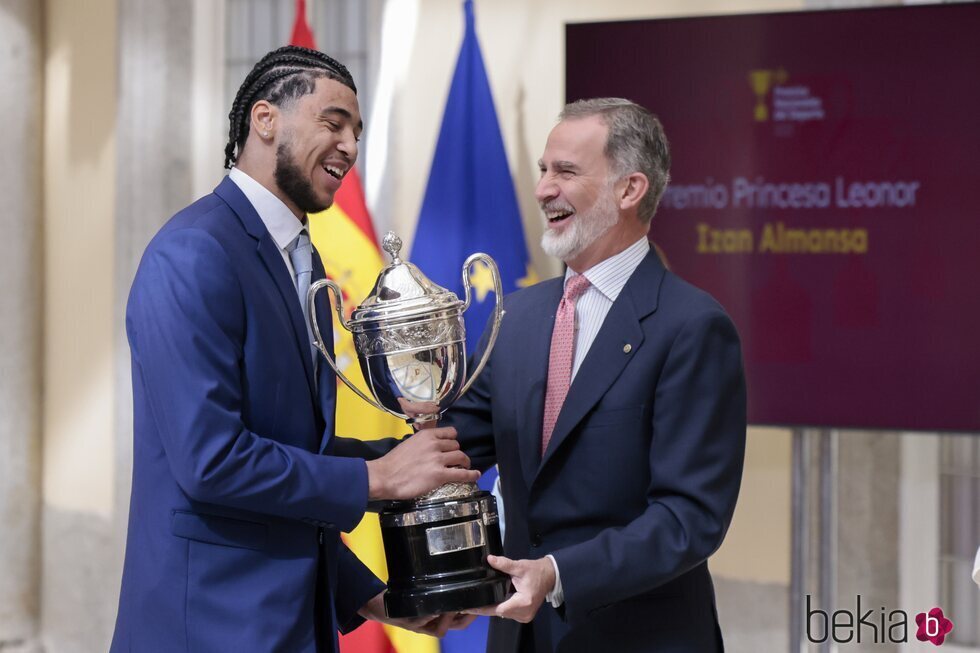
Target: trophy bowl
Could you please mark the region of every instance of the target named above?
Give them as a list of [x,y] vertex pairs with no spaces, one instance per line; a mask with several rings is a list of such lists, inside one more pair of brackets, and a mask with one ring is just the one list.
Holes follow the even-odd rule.
[[[341,380],[365,401],[414,425],[433,422],[468,389],[483,369],[496,340],[503,314],[501,281],[495,261],[484,253],[469,256],[462,268],[465,301],[428,279],[416,266],[399,258],[401,240],[389,231],[382,244],[393,260],[381,271],[370,295],[346,319],[340,287],[330,279],[319,280],[310,287],[308,298],[314,343]],[[473,483],[449,483],[412,500],[372,502],[370,509],[378,511],[389,576],[384,602],[389,617],[412,617],[452,612],[498,603],[506,598],[510,588],[510,578],[487,565],[487,554],[502,555],[502,548],[496,499]],[[463,314],[471,303],[470,267],[479,260],[491,270],[496,301],[487,348],[468,380]],[[315,294],[325,287],[333,293],[340,324],[352,333],[359,364],[371,396],[358,389],[340,370],[321,339],[314,308]],[[433,404],[435,411],[421,415],[410,414],[406,402]]]

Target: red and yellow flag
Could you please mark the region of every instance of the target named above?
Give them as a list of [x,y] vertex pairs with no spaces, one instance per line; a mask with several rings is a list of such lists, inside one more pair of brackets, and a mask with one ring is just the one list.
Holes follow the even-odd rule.
[[[309,216],[311,238],[321,257],[327,276],[338,282],[343,292],[346,317],[371,291],[383,262],[365,204],[357,169],[352,169],[346,176],[329,210]],[[339,381],[337,405],[337,433],[344,436],[371,439],[403,434],[408,430],[404,422],[369,405]],[[375,622],[368,622],[349,635],[341,637],[341,653],[438,653],[438,640],[399,629],[384,627]],[[353,532],[345,535],[345,540],[358,557],[380,578],[387,579],[387,571],[377,514],[368,513]],[[338,366],[355,385],[370,396],[362,376],[350,334],[339,325],[335,317],[335,353]]]
[[[337,282],[342,289],[346,318],[368,296],[384,263],[366,204],[357,168],[348,171],[330,209],[309,216],[311,239],[323,262],[327,276]],[[338,380],[337,417],[336,431],[339,435],[371,439],[404,434],[408,429],[404,422],[369,405]],[[340,640],[341,653],[438,653],[439,647],[436,639],[374,622],[368,622]],[[345,541],[359,558],[380,578],[387,580],[387,571],[377,514],[368,513],[354,531],[344,536]],[[357,360],[352,338],[334,316],[335,352],[337,365],[357,387],[368,394]],[[315,41],[306,19],[305,0],[297,0],[295,21],[290,44],[316,49]]]

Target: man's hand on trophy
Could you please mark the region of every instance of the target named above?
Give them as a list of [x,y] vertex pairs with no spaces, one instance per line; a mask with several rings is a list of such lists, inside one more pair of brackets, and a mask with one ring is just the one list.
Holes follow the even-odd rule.
[[[436,637],[441,638],[450,630],[462,630],[470,625],[477,615],[458,613],[448,613],[444,614],[426,617],[395,619],[389,620],[392,624]],[[403,622],[423,622],[415,627],[403,625]]]
[[413,499],[447,483],[475,482],[481,476],[478,471],[469,469],[471,460],[460,449],[455,429],[451,427],[425,429],[405,438],[401,443],[381,458],[367,462],[369,500],[398,500]]
[[532,560],[513,560],[503,556],[489,555],[488,560],[490,566],[510,576],[515,592],[500,604],[467,610],[467,614],[502,617],[515,620],[522,623],[528,623],[533,619],[546,597],[555,587],[556,577],[553,565],[548,558]]
[[461,630],[465,628],[475,619],[476,615],[457,613],[451,613],[410,618],[393,618],[386,616],[383,601],[384,591],[374,597],[358,611],[363,618],[372,620],[428,635],[440,638],[444,636],[448,630]]

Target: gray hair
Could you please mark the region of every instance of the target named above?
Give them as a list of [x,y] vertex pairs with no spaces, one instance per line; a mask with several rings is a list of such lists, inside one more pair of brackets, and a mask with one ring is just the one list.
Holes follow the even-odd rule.
[[579,100],[566,105],[559,116],[560,120],[585,118],[598,115],[608,127],[608,136],[604,152],[615,174],[620,178],[638,171],[646,176],[650,186],[645,196],[641,199],[638,210],[639,218],[648,224],[653,217],[670,177],[669,172],[671,161],[668,143],[662,125],[657,117],[640,105],[622,98],[596,98]]

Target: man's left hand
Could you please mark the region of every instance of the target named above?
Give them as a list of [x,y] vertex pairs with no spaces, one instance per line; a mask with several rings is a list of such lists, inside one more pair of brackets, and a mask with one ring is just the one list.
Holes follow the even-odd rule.
[[383,591],[367,602],[358,612],[363,618],[398,627],[415,632],[440,638],[444,636],[448,630],[460,630],[465,628],[475,619],[476,615],[456,613],[448,613],[440,615],[433,615],[411,618],[391,618],[387,616],[384,608]]
[[469,610],[465,611],[470,614],[501,617],[515,620],[522,623],[528,623],[533,619],[547,595],[554,589],[556,579],[553,565],[548,558],[533,560],[514,560],[501,556],[489,555],[488,560],[490,566],[510,576],[516,592],[498,605]]

